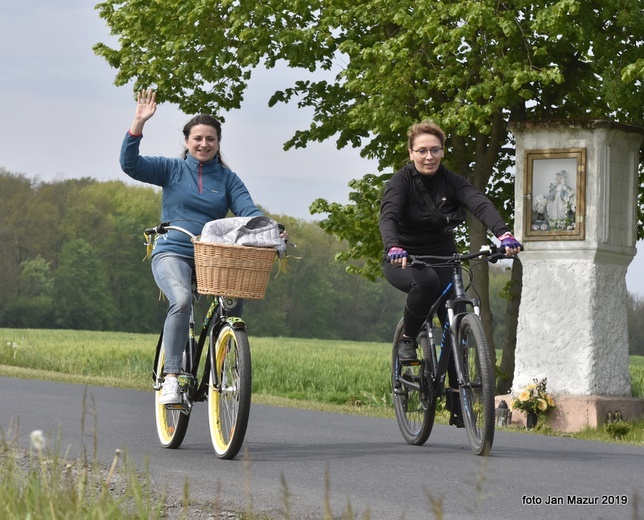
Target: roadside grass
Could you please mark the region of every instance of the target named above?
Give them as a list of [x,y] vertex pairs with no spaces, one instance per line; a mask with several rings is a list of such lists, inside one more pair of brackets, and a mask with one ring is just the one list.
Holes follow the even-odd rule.
[[[97,440],[94,434],[94,453],[89,452],[83,445],[79,458],[72,459],[63,450],[59,439],[52,433],[45,433],[39,430],[30,433],[30,449],[25,449],[18,423],[12,420],[6,433],[0,428],[0,501],[3,519],[55,519],[84,520],[145,518],[154,520],[168,517],[164,514],[166,495],[154,488],[147,472],[137,472],[121,450],[116,450],[111,464],[107,467],[99,463],[96,456]],[[83,416],[87,414],[84,401]],[[84,429],[84,419],[80,428]]]

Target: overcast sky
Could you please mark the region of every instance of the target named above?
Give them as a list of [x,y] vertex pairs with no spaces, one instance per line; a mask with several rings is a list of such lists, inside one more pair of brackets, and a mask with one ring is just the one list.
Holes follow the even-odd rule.
[[[120,170],[118,159],[121,141],[131,122],[135,106],[131,87],[115,87],[113,83],[115,72],[104,60],[93,54],[92,45],[98,42],[111,42],[107,28],[94,9],[95,0],[22,0],[4,8],[0,22],[0,166],[10,171],[46,181],[87,176],[102,180],[130,180]],[[321,218],[309,214],[308,207],[318,196],[334,202],[347,203],[349,190],[347,183],[368,173],[378,173],[375,162],[362,159],[357,150],[347,149],[338,151],[333,142],[311,145],[305,150],[283,151],[283,144],[296,130],[308,128],[311,112],[281,104],[269,109],[266,102],[274,91],[291,85],[298,73],[286,69],[260,72],[252,81],[241,110],[226,114],[226,122],[223,127],[222,151],[227,162],[247,185],[255,201],[271,212],[311,220]],[[189,118],[172,105],[162,104],[146,126],[141,149],[144,155],[177,156],[183,150],[181,129]],[[628,290],[644,295],[644,245],[639,242],[640,253],[630,266],[627,281]]]

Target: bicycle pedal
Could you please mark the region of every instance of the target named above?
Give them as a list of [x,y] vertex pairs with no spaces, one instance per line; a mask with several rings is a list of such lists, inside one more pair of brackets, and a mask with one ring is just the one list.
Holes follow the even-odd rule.
[[400,381],[404,383],[411,384],[418,383],[421,381],[421,377],[419,375],[411,374],[402,374],[400,377]]
[[415,360],[400,360],[401,365],[406,366],[419,366],[421,363],[421,361],[417,359]]

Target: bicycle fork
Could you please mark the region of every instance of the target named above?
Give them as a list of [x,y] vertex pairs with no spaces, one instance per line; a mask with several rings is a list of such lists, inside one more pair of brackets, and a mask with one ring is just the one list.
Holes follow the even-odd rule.
[[[210,345],[213,346],[209,349],[210,363],[210,367],[213,385],[214,390],[220,393],[228,392],[229,393],[236,393],[236,387],[229,387],[226,379],[226,375],[223,371],[220,375],[217,363],[217,358],[219,354],[217,349],[227,349],[231,348],[229,344],[220,343],[218,337],[221,332],[223,327],[227,325],[234,330],[237,329],[246,330],[246,325],[242,317],[230,316],[222,316],[219,326],[213,327],[210,332]],[[235,359],[235,364],[238,362]]]
[[[451,348],[454,361],[458,384],[459,388],[471,388],[471,384],[465,370],[462,346],[459,342],[460,340],[458,332],[460,325],[461,319],[466,313],[455,314],[454,307],[454,302],[447,302],[448,322],[453,325],[450,329],[450,333],[452,344]],[[472,305],[472,313],[480,319],[480,307],[477,300],[467,300],[466,302]]]

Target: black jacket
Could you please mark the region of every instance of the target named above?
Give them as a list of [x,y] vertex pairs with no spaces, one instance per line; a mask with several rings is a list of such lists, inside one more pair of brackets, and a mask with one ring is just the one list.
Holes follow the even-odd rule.
[[[431,223],[429,208],[414,180],[413,174],[415,167],[410,163],[394,174],[385,187],[381,203],[380,222],[380,230],[385,251],[394,246],[401,247],[411,254],[428,255],[446,255],[456,252],[453,232],[438,228]],[[510,230],[490,200],[463,177],[449,170],[442,165],[433,176],[419,174],[437,208],[445,213],[450,213],[460,207],[466,208],[497,237]]]

